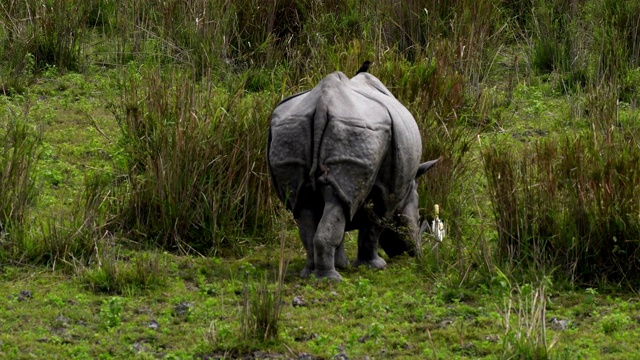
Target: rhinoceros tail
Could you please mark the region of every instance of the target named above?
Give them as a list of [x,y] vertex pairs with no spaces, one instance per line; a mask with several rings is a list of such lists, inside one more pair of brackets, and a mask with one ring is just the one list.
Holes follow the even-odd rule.
[[316,190],[316,173],[318,166],[320,147],[328,122],[328,109],[325,102],[319,102],[316,107],[313,119],[312,132],[311,136],[312,140],[312,160],[309,172],[309,177],[311,181],[312,188]]

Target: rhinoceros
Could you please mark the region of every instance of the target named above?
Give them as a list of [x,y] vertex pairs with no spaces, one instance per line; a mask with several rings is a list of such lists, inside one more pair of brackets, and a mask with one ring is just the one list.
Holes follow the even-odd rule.
[[344,231],[358,229],[358,252],[353,266],[367,265],[378,270],[386,267],[386,262],[378,254],[378,245],[391,257],[411,250],[419,235],[418,197],[415,179],[435,164],[437,159],[420,164],[422,145],[418,127],[412,115],[375,76],[363,71],[350,79],[341,72],[334,72],[323,79],[313,89],[288,97],[277,105],[271,116],[268,138],[267,158],[272,183],[279,198],[293,214],[307,255],[302,277],[315,273],[316,277],[340,280],[342,275],[335,269],[349,266],[344,247]]

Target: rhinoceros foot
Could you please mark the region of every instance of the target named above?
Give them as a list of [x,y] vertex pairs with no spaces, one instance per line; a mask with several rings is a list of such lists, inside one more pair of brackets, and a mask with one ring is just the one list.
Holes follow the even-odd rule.
[[308,278],[312,273],[313,275],[314,270],[313,269],[308,267],[304,267],[300,273],[300,277],[303,278]]
[[342,275],[341,277],[340,273],[335,270],[321,271],[316,270],[315,274],[318,279],[323,279],[325,278],[333,281],[340,282],[342,279]]
[[363,265],[367,266],[371,268],[380,270],[385,268],[387,264],[385,260],[379,257],[377,257],[370,260],[364,260],[356,259],[353,264],[354,267],[358,267]]

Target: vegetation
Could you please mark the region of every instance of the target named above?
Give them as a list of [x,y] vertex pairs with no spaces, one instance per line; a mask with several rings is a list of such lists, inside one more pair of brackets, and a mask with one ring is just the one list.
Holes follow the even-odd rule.
[[[638,308],[640,216],[640,112],[640,3],[632,0],[537,0],[341,1],[283,0],[123,2],[114,0],[11,0],[0,3],[0,274],[3,284],[0,299],[0,357],[163,358],[344,358],[348,357],[459,358],[493,357],[522,359],[593,357],[623,358],[638,351]],[[423,135],[423,159],[443,158],[419,183],[421,213],[430,222],[437,203],[448,234],[442,244],[425,234],[417,257],[390,259],[386,271],[347,270],[341,285],[297,278],[305,260],[293,221],[272,193],[265,155],[269,113],[283,97],[309,88],[335,69],[352,75],[364,60],[373,60],[370,69],[414,115]],[[348,253],[354,254],[354,235],[346,237]]]

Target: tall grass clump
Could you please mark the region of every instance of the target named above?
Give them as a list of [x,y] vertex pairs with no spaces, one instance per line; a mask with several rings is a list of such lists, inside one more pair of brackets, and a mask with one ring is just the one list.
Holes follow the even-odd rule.
[[593,82],[595,85],[608,84],[615,86],[621,100],[630,102],[640,99],[637,90],[640,86],[640,81],[629,76],[629,72],[640,67],[640,4],[636,1],[608,1],[590,3],[587,9],[594,14],[593,20],[594,38],[592,49],[595,65],[594,78]]
[[41,222],[39,230],[32,234],[33,239],[30,247],[24,256],[33,262],[45,264],[53,268],[60,267],[73,271],[78,271],[94,261],[98,249],[103,243],[112,241],[116,236],[108,230],[110,218],[116,211],[114,196],[111,186],[113,180],[109,174],[99,173],[97,174],[89,174],[85,179],[84,188],[72,205],[71,216],[61,217],[53,217]]
[[272,289],[271,285],[264,274],[263,279],[246,286],[244,293],[242,315],[241,332],[245,340],[264,341],[275,339],[277,338],[279,327],[279,319],[282,308],[282,294],[281,283],[276,290]]
[[621,99],[628,102],[632,99],[637,100],[637,83],[626,74],[637,67],[640,61],[640,5],[635,1],[573,1],[563,2],[548,0],[532,1],[530,12],[526,17],[524,23],[518,22],[528,44],[530,64],[535,71],[542,74],[556,73],[563,91],[571,92],[584,89],[588,85],[599,85],[603,83],[611,83],[621,90]]
[[589,131],[542,140],[521,146],[509,144],[488,146],[482,149],[483,164],[488,183],[497,234],[497,258],[500,263],[515,267],[533,268],[558,272],[577,284],[592,284],[602,281],[625,282],[629,285],[637,285],[639,223],[638,210],[638,193],[634,185],[640,169],[637,128],[625,119],[633,118],[626,109],[636,107],[638,84],[634,69],[638,63],[638,4],[632,1],[606,2],[560,2],[541,0],[532,3],[531,13],[525,23],[532,42],[531,64],[537,72],[557,74],[563,90],[584,96],[584,108],[577,118],[588,121]]
[[28,222],[28,215],[36,200],[37,188],[34,178],[34,171],[40,155],[39,147],[42,141],[42,133],[25,120],[26,114],[16,114],[11,107],[7,107],[7,111],[2,118],[0,134],[0,257],[19,257],[23,252],[28,236],[26,226]]
[[24,83],[23,79],[48,67],[54,67],[76,71],[81,69],[83,50],[86,45],[84,39],[86,16],[86,4],[71,0],[56,0],[43,2],[34,0],[5,2],[0,6],[1,16],[0,43],[4,50],[0,55],[0,60],[5,70],[0,75],[3,79],[0,85],[5,93],[20,89]]
[[377,18],[382,19],[376,31],[381,31],[383,36],[381,40],[385,45],[395,47],[410,61],[416,61],[426,54],[439,53],[438,60],[451,60],[462,74],[469,76],[472,84],[477,85],[478,78],[471,79],[472,74],[484,75],[479,67],[482,63],[488,60],[486,56],[497,42],[490,40],[504,24],[499,10],[494,1],[488,0],[475,1],[463,0],[447,1],[426,2],[418,1],[405,1],[401,2],[385,1],[379,4]]
[[229,74],[236,73],[258,66],[273,67],[284,61],[287,53],[297,41],[302,29],[309,4],[298,1],[280,1],[268,4],[255,0],[232,1],[226,0],[189,1],[172,0],[159,2],[132,2],[114,5],[113,1],[99,0],[91,2],[87,23],[90,27],[99,29],[104,35],[116,36],[116,52],[99,50],[94,54],[107,63],[125,64],[131,61],[158,64],[177,64],[189,70],[198,79],[212,74],[226,80]]
[[284,229],[282,229],[280,235],[280,251],[278,271],[275,284],[271,284],[268,280],[266,271],[258,282],[247,283],[244,290],[240,329],[243,339],[251,343],[268,341],[277,339],[278,335],[280,316],[284,305],[283,298],[283,291],[284,279],[287,271],[288,263],[285,252],[286,241]]
[[496,278],[502,287],[502,303],[499,307],[504,333],[502,341],[503,349],[502,359],[547,359],[552,358],[552,349],[557,341],[557,337],[549,344],[547,340],[546,323],[546,309],[548,301],[547,289],[552,285],[548,277],[542,277],[534,282],[521,285],[512,282],[507,275],[498,270]]
[[179,77],[163,77],[153,72],[143,77],[142,81],[132,79],[127,86],[122,112],[119,117],[122,134],[122,146],[128,157],[125,171],[129,186],[128,195],[122,198],[122,210],[116,221],[127,234],[137,239],[155,241],[167,248],[194,249],[205,252],[217,252],[225,245],[237,245],[237,238],[248,236],[260,238],[270,234],[273,216],[264,146],[269,114],[275,99],[268,95],[246,95],[241,92],[230,93],[214,88],[210,82],[203,88]]
[[499,148],[491,146],[483,150],[483,156],[495,222],[498,233],[497,256],[501,263],[539,271],[555,271],[576,284],[596,284],[602,281],[622,282],[635,287],[639,282],[637,271],[640,261],[638,256],[640,233],[640,193],[635,185],[640,179],[640,149],[636,146],[637,136],[615,132],[604,142],[602,137],[594,138],[590,135],[568,136],[559,140],[544,140],[518,151],[513,148]]
[[578,51],[580,46],[577,34],[578,27],[577,23],[577,1],[564,2],[545,0],[532,1],[530,13],[526,14],[527,26],[521,30],[531,37],[530,49],[531,65],[538,73],[547,74],[554,71],[565,72],[584,64],[575,62],[583,59],[584,53],[579,56]]
[[490,194],[493,214],[497,231],[497,248],[496,252],[498,263],[506,265],[508,269],[521,268],[535,268],[543,272],[552,270],[544,267],[551,265],[545,260],[549,254],[551,241],[562,229],[559,219],[562,205],[558,192],[560,177],[552,171],[560,155],[556,144],[542,142],[518,149],[514,146],[490,146],[483,151],[484,168]]

